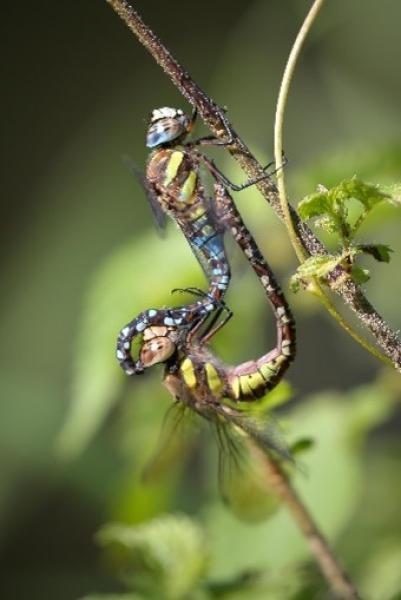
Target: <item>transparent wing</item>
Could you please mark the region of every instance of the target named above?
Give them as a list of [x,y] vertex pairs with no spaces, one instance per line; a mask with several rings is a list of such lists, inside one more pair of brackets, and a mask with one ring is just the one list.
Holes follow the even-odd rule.
[[281,460],[292,460],[289,451],[281,440],[273,425],[265,420],[233,410],[226,413],[224,404],[214,422],[219,451],[219,486],[223,499],[234,513],[243,520],[251,522],[257,522],[267,518],[280,507],[280,502],[271,488],[269,479],[266,474],[265,454],[274,455]]
[[277,421],[271,411],[260,413],[252,411],[252,407],[247,404],[244,410],[233,409],[227,405],[222,405],[222,410],[227,419],[236,427],[237,427],[245,434],[265,453],[274,457],[279,460],[294,463],[293,456],[289,448],[280,431]]
[[167,219],[165,214],[161,208],[157,196],[141,171],[128,155],[123,157],[124,162],[131,172],[135,177],[142,187],[148,200],[156,223],[158,227],[159,231],[165,229]]
[[158,445],[153,455],[145,467],[142,475],[143,479],[146,483],[150,483],[154,482],[168,472],[168,470],[178,463],[184,463],[184,459],[188,454],[188,449],[194,442],[196,434],[195,414],[181,402],[177,401],[167,411],[164,418],[160,434]]

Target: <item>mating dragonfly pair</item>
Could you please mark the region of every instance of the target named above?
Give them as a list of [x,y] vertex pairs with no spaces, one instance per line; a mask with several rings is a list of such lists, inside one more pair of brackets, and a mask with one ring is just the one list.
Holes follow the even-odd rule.
[[[230,140],[224,141],[210,136],[188,141],[188,135],[195,125],[196,111],[189,117],[178,109],[164,107],[153,111],[147,134],[147,146],[152,149],[142,183],[160,225],[164,224],[167,214],[178,224],[205,273],[209,286],[207,293],[195,288],[185,289],[198,297],[195,302],[181,307],[146,310],[126,325],[119,334],[117,345],[117,358],[127,375],[143,373],[149,367],[161,363],[165,364],[164,384],[176,400],[178,406],[191,409],[214,424],[231,449],[239,445],[231,441],[240,434],[265,451],[281,451],[267,433],[263,421],[257,420],[243,408],[243,403],[255,401],[278,384],[294,357],[295,349],[295,329],[292,314],[284,296],[271,270],[236,208],[228,189],[240,191],[269,176],[267,174],[237,186],[230,182],[211,160],[198,150],[200,146],[228,145]],[[232,315],[224,301],[224,296],[230,282],[230,268],[224,244],[224,235],[230,231],[258,278],[273,312],[277,328],[276,346],[260,358],[233,366],[226,365],[211,352],[208,342]],[[205,167],[214,180],[212,198],[207,195],[200,171],[201,167]],[[139,349],[137,358],[132,355],[132,345],[139,337]],[[226,316],[218,322],[224,311]]]

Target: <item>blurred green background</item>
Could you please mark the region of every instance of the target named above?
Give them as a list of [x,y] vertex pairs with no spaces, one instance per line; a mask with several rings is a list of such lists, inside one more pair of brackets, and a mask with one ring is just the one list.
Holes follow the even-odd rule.
[[[188,108],[168,80],[104,1],[5,4],[1,22],[5,62],[3,90],[4,155],[3,204],[1,327],[2,347],[0,423],[0,597],[12,599],[78,599],[90,593],[125,590],[94,541],[95,532],[107,521],[139,523],[163,513],[184,511],[202,523],[211,557],[208,577],[217,580],[233,578],[252,568],[268,569],[278,586],[252,597],[249,588],[241,598],[325,598],[325,586],[312,565],[288,578],[288,574],[309,559],[305,544],[283,510],[261,526],[240,524],[221,504],[217,492],[215,459],[210,442],[196,447],[189,464],[183,462],[155,487],[144,487],[139,473],[157,444],[161,420],[171,400],[160,386],[161,371],[127,381],[115,362],[114,347],[117,331],[140,310],[172,303],[171,288],[187,285],[206,285],[192,255],[175,227],[170,225],[166,239],[158,238],[143,194],[120,158],[129,153],[140,166],[145,160],[144,134],[149,110],[162,105]],[[298,322],[299,354],[288,375],[296,394],[285,416],[290,436],[311,435],[317,443],[305,458],[306,472],[297,476],[299,488],[367,598],[387,600],[401,597],[400,444],[399,380],[347,337],[310,297],[287,293]],[[290,197],[296,202],[320,183],[329,186],[355,174],[373,183],[399,182],[401,172],[399,41],[401,6],[398,0],[338,2],[328,2],[310,37],[294,81],[286,120],[284,146],[290,163],[286,169]],[[207,92],[228,109],[233,124],[263,163],[271,160],[274,108],[280,79],[291,44],[310,3],[297,0],[190,2],[136,2],[144,17]],[[240,256],[232,249],[235,277],[227,299],[236,315],[216,341],[216,348],[226,361],[241,361],[265,352],[274,342],[274,328],[258,285]],[[395,254],[390,265],[371,265],[372,279],[366,286],[368,296],[394,329],[401,329],[400,210],[389,206],[378,208],[363,230],[364,239],[391,244]],[[237,203],[286,290],[296,263],[284,229],[254,189],[237,196]],[[221,150],[213,155],[231,179],[242,182],[244,175]]]

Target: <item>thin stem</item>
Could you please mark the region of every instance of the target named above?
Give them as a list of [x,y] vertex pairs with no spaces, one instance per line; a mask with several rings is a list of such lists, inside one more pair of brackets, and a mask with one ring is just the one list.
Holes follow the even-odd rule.
[[[285,110],[294,73],[306,38],[323,5],[326,0],[315,0],[302,25],[296,38],[290,53],[284,72],[278,96],[275,118],[274,137],[274,149],[276,165],[280,161],[283,154],[283,134]],[[393,362],[389,358],[359,334],[337,311],[326,292],[316,279],[308,288],[323,304],[340,326],[363,347],[377,358],[388,364]],[[287,228],[292,245],[301,265],[309,256],[295,227],[286,193],[284,169],[280,169],[277,173],[277,186],[285,224]]]
[[[274,132],[274,144],[275,162],[279,165],[283,154],[283,135],[284,117],[289,91],[295,70],[302,47],[315,19],[326,0],[315,0],[299,31],[290,53],[284,72],[278,96],[276,108]],[[286,194],[284,170],[280,169],[277,173],[277,184],[280,201],[285,223],[287,228],[292,245],[300,263],[304,262],[308,256],[296,229],[294,224]]]
[[[191,105],[197,108],[199,114],[216,137],[230,139],[231,143],[227,149],[251,178],[260,177],[263,173],[263,168],[237,134],[228,120],[225,111],[209,98],[171,54],[154,33],[142,20],[137,11],[124,0],[106,0],[168,75],[172,82],[179,90]],[[353,281],[342,267],[338,266],[329,276],[328,284],[331,289],[341,296],[344,301],[352,310],[365,327],[369,329],[375,340],[397,369],[401,371],[401,343],[396,334],[369,302],[358,285]],[[289,208],[293,225],[304,248],[308,255],[327,255],[326,249],[310,229],[300,218],[297,212],[290,206]],[[257,184],[258,188],[280,218],[284,217],[277,188],[271,179],[265,179]]]
[[278,463],[261,451],[266,469],[266,475],[272,488],[280,499],[284,502],[307,541],[310,549],[325,578],[330,584],[337,597],[346,600],[356,600],[360,598],[357,590],[350,580],[347,574],[335,557],[332,550],[305,505],[300,499],[284,473]]

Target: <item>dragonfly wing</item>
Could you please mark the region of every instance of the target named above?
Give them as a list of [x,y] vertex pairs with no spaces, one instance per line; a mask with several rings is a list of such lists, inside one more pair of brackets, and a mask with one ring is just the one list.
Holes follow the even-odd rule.
[[158,445],[156,450],[143,471],[143,480],[147,483],[151,483],[157,480],[171,468],[176,463],[183,462],[182,458],[188,455],[188,447],[193,441],[195,431],[193,413],[182,402],[177,401],[166,411],[161,430]]
[[271,411],[261,413],[254,411],[247,405],[244,410],[233,409],[225,405],[221,405],[221,412],[233,425],[241,430],[265,453],[272,456],[277,459],[286,462],[294,462],[291,452],[288,445],[281,434],[278,424]]
[[150,205],[154,218],[159,230],[165,229],[167,220],[166,215],[161,208],[156,194],[152,186],[150,185],[141,171],[129,156],[124,156],[123,158],[124,162],[140,184],[144,191]]
[[280,507],[280,502],[274,494],[266,477],[263,455],[246,433],[227,422],[216,424],[216,430],[219,448],[219,483],[220,491],[224,501],[235,515],[243,521],[252,522],[258,522],[271,516]]

